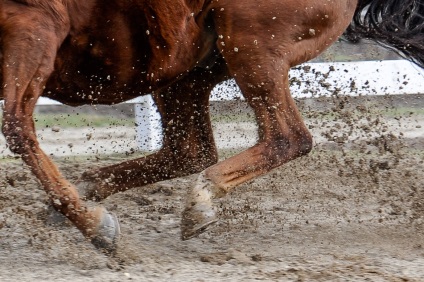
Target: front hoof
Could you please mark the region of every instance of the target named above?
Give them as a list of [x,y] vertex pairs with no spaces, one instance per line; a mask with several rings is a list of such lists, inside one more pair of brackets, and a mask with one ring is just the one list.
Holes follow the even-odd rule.
[[105,210],[103,214],[99,225],[95,234],[91,238],[91,242],[96,248],[101,250],[107,253],[111,253],[116,250],[116,245],[120,235],[120,227],[118,219],[115,214],[109,212]]
[[181,240],[187,240],[196,237],[205,231],[211,225],[217,222],[218,220],[216,216],[216,213],[210,205],[204,204],[196,204],[195,206],[189,207],[184,210],[182,214],[181,231]]

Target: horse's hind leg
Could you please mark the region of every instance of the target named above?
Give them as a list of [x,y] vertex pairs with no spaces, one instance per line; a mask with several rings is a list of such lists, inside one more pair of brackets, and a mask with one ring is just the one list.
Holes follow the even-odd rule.
[[209,96],[212,89],[218,82],[222,81],[225,70],[218,63],[211,70],[199,69],[194,70],[181,80],[153,96],[160,112],[164,136],[162,148],[157,152],[141,158],[131,160],[118,164],[93,170],[85,173],[82,178],[79,187],[88,199],[101,200],[115,193],[124,191],[134,187],[138,187],[164,180],[187,175],[199,172],[217,162],[217,152],[212,133],[209,115]]
[[[249,73],[238,71],[236,79],[245,97],[255,113],[259,129],[259,141],[255,146],[237,155],[208,168],[201,173],[193,189],[189,195],[186,208],[183,214],[182,229],[182,238],[187,239],[196,235],[208,225],[216,221],[211,198],[223,196],[232,188],[257,176],[267,173],[272,169],[309,152],[312,147],[312,138],[304,124],[293,100],[290,95],[288,87],[288,72],[289,66],[283,64],[275,69],[264,67],[263,69],[265,76],[259,80],[260,73],[250,75],[250,69],[255,66],[245,66]],[[260,62],[264,65],[268,64]]]
[[[264,2],[257,7],[247,7],[242,5],[236,9],[237,3],[233,1],[234,6],[230,6],[221,9],[216,8],[217,13],[216,25],[220,39],[217,43],[228,65],[230,75],[234,77],[248,103],[254,110],[259,129],[259,140],[256,145],[239,154],[210,167],[202,172],[189,194],[185,209],[183,213],[181,231],[182,239],[188,239],[202,232],[207,226],[215,221],[212,198],[219,198],[238,185],[266,173],[283,164],[308,153],[312,148],[312,139],[290,94],[288,72],[291,66],[313,58],[333,42],[343,31],[349,22],[347,16],[342,14],[345,7],[340,6],[339,16],[334,10],[326,12],[322,5],[316,4],[313,8],[322,8],[324,12],[313,11],[309,16],[309,6],[304,16],[299,11],[303,8],[295,4],[291,12],[288,5],[281,8],[269,6]],[[332,20],[331,25],[325,22]],[[257,19],[254,23],[250,18]],[[336,17],[328,19],[329,15]]]

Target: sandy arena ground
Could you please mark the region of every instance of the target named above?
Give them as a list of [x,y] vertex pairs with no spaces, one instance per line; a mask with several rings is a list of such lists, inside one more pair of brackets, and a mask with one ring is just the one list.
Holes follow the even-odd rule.
[[[314,135],[316,144],[312,153],[241,186],[216,203],[219,208],[220,222],[198,238],[184,242],[180,240],[179,228],[180,216],[187,190],[196,176],[181,178],[135,189],[111,196],[102,203],[119,216],[122,227],[122,237],[116,254],[109,258],[93,248],[74,227],[67,223],[55,224],[46,195],[37,182],[20,160],[10,157],[3,138],[0,142],[0,281],[287,281],[424,281],[424,116],[411,114],[389,118],[372,115],[354,117],[342,109],[337,121],[315,115],[307,116],[307,123]],[[134,158],[134,129],[116,128],[108,130],[79,129],[75,131],[63,129],[39,131],[42,147],[55,158],[64,174],[74,182],[88,168],[118,162],[126,158],[125,153]],[[255,142],[254,125],[243,123],[215,124],[216,135],[223,159],[234,153],[229,141],[243,147]],[[106,155],[112,151],[121,155]]]

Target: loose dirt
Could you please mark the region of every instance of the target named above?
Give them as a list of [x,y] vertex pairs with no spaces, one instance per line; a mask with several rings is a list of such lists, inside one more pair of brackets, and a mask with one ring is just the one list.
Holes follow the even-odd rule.
[[[122,237],[115,255],[108,257],[96,250],[74,227],[67,223],[57,223],[49,207],[47,197],[36,180],[20,160],[11,158],[5,150],[0,163],[0,281],[251,281],[255,280],[276,281],[424,281],[424,143],[422,115],[407,114],[400,117],[386,118],[376,115],[369,115],[359,108],[359,115],[351,116],[338,105],[337,119],[312,114],[306,119],[317,140],[312,153],[237,188],[224,198],[216,202],[220,216],[219,223],[197,238],[184,242],[180,240],[179,223],[186,193],[196,175],[134,189],[111,196],[102,203],[119,216],[122,227]],[[49,133],[76,154],[59,154],[56,147],[51,147],[53,156],[66,176],[74,182],[86,169],[118,162],[136,155],[129,131],[106,132],[109,143],[115,140],[127,148],[123,155],[96,154],[78,154],[78,144],[95,140],[96,133],[88,140],[85,132],[81,131],[82,139],[73,141],[72,149],[68,145],[70,136],[63,128],[62,133],[48,131],[44,136],[47,143]],[[237,139],[248,135],[251,140],[254,128],[241,125],[232,132],[241,131]],[[217,138],[229,139],[228,126],[216,126]],[[235,149],[220,150],[222,159],[234,154]]]

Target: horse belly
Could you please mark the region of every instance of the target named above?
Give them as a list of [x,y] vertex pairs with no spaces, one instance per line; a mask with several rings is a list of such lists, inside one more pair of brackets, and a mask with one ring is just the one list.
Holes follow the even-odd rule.
[[117,46],[108,49],[108,45],[101,42],[91,41],[90,48],[83,48],[74,45],[77,40],[73,40],[74,44],[70,44],[69,40],[63,44],[58,53],[55,62],[55,69],[49,78],[43,96],[48,97],[63,103],[75,105],[90,104],[113,104],[122,102],[131,99],[140,95],[140,93],[148,90],[146,86],[146,71],[142,72],[142,65],[136,56],[136,52],[133,48]]

